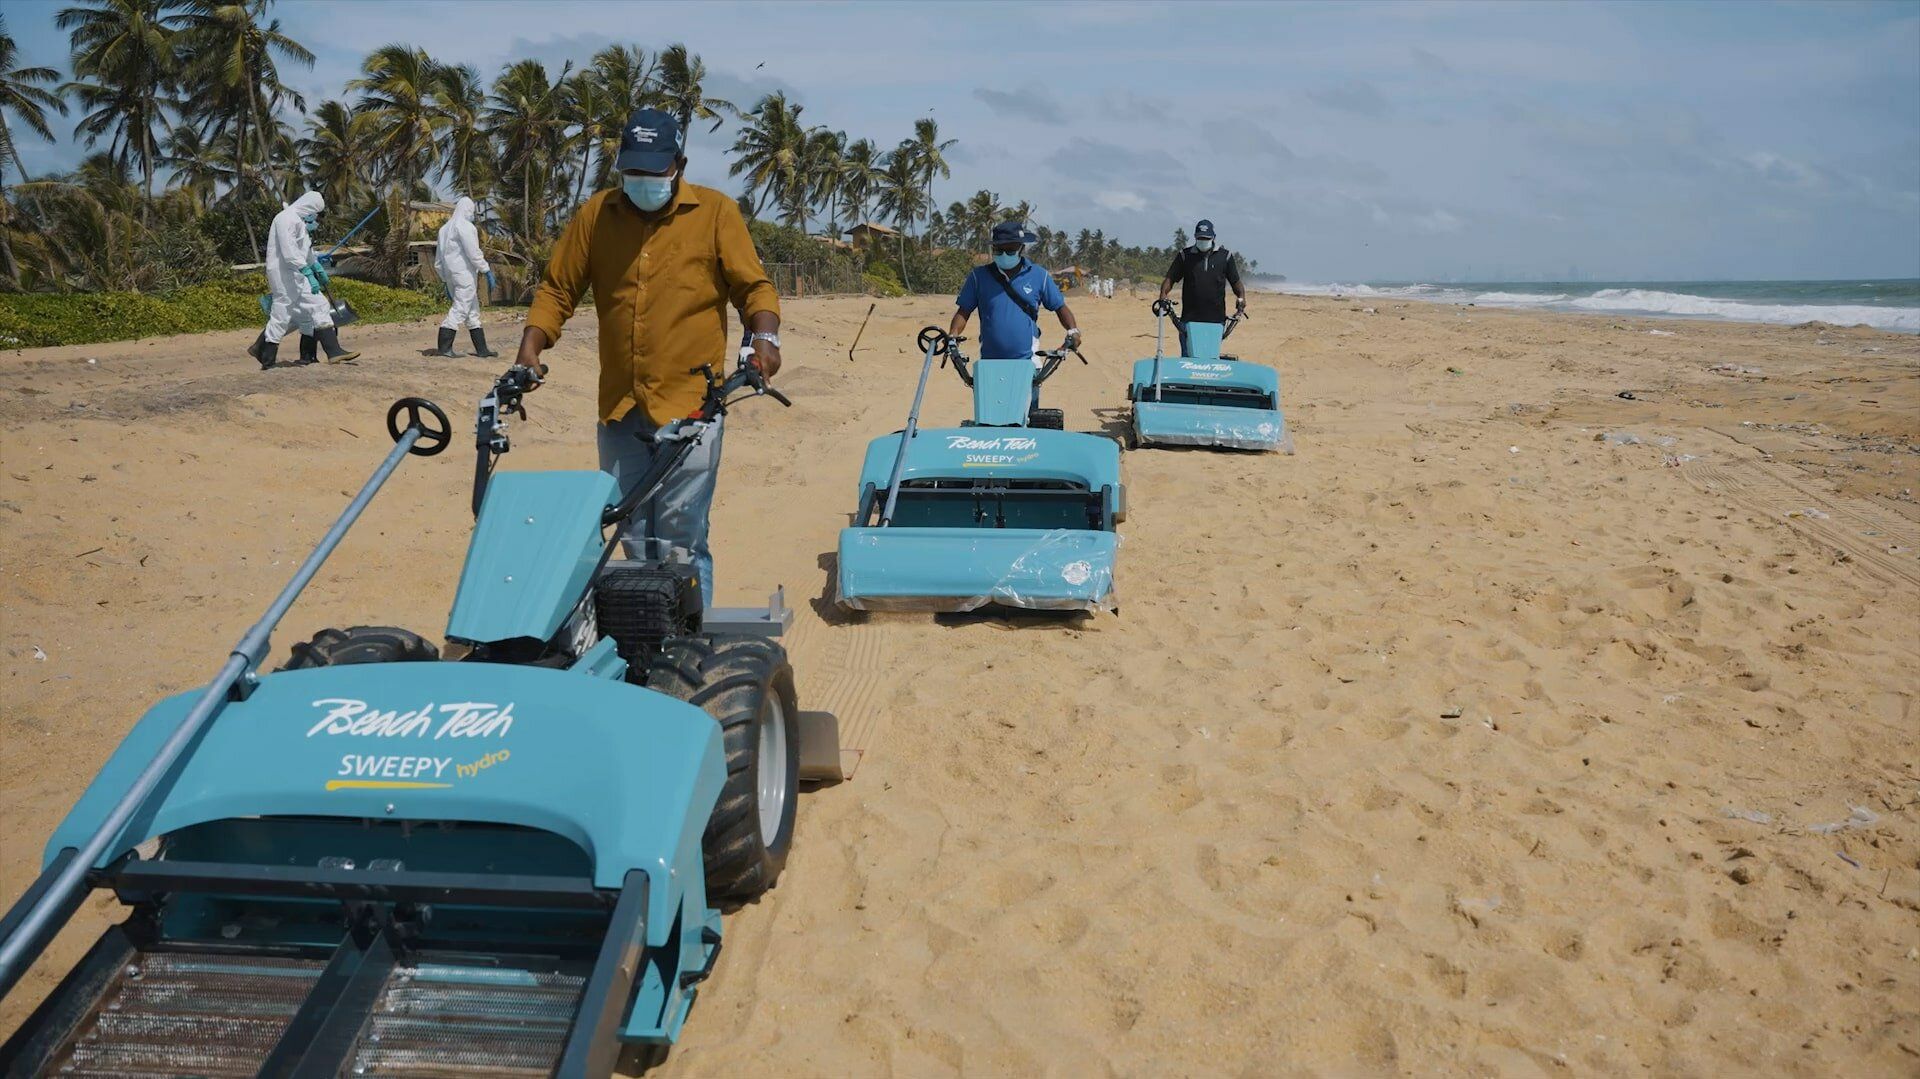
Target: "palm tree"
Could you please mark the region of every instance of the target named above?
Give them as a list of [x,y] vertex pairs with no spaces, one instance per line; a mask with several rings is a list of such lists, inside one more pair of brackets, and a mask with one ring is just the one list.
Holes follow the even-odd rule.
[[186,77],[196,90],[195,100],[230,113],[239,130],[238,145],[245,146],[251,129],[273,196],[283,200],[288,193],[269,147],[269,129],[275,125],[275,107],[280,100],[289,100],[297,111],[304,112],[305,101],[281,82],[275,56],[311,68],[314,54],[282,32],[279,20],[265,21],[270,0],[191,0],[188,10],[178,17]]
[[431,172],[438,133],[446,124],[446,118],[435,106],[432,95],[437,82],[439,65],[422,49],[397,43],[381,46],[363,60],[360,77],[348,81],[346,89],[361,93],[354,112],[367,117],[370,155],[382,181],[388,188],[388,226],[384,255],[389,280],[397,283],[401,278],[407,254],[410,218],[406,203],[415,196],[420,180]]
[[933,204],[932,185],[936,175],[942,178],[949,178],[952,174],[943,152],[958,144],[956,139],[940,140],[937,122],[931,118],[921,118],[914,122],[914,136],[911,141],[913,158],[918,168],[922,182],[924,204],[930,208]]
[[235,184],[237,175],[232,136],[208,137],[195,127],[183,124],[173,128],[169,133],[161,163],[171,171],[167,189],[185,193],[202,212],[214,204],[221,188]]
[[55,17],[56,26],[69,32],[75,81],[67,85],[86,112],[76,130],[90,148],[103,136],[109,136],[109,154],[122,164],[138,161],[147,198],[152,198],[154,170],[161,152],[155,130],[164,124],[164,110],[179,65],[174,36],[181,0],[82,0],[82,5],[63,9]]
[[879,179],[878,149],[869,139],[859,139],[848,145],[841,157],[839,185],[840,197],[850,213],[850,219],[857,222],[865,218],[868,204],[874,196]]
[[58,70],[47,67],[20,67],[16,39],[6,31],[4,15],[0,15],[0,184],[4,184],[4,168],[11,161],[23,181],[27,179],[8,118],[9,112],[30,132],[49,142],[56,140],[46,118],[46,111],[50,109],[63,115],[68,111],[65,101],[57,92],[43,89],[40,84],[56,84],[59,78]]
[[305,180],[320,192],[330,206],[347,207],[366,204],[373,197],[370,179],[374,117],[367,113],[354,113],[340,100],[328,100],[320,104],[310,117],[308,135],[296,144]]
[[595,53],[589,69],[598,87],[604,109],[596,125],[598,143],[594,147],[595,165],[592,183],[597,189],[610,186],[625,120],[635,111],[647,105],[656,95],[656,68],[640,47],[614,45]]
[[[609,96],[596,71],[590,66],[568,80],[562,90],[561,114],[571,133],[566,139],[571,153],[579,156],[579,166],[572,202],[575,207],[581,202],[594,156],[606,143],[609,108]],[[615,120],[613,129],[616,133],[620,130],[620,121]]]
[[521,60],[509,66],[495,81],[486,113],[488,128],[500,155],[504,175],[518,175],[520,188],[518,233],[529,247],[546,233],[545,201],[552,172],[565,155],[564,90],[572,64],[565,64],[557,81],[549,81],[543,64],[536,60]]
[[965,220],[968,228],[969,242],[980,248],[987,247],[994,224],[1000,220],[1003,210],[995,193],[983,189],[978,191],[965,205]]
[[879,180],[877,206],[878,213],[905,229],[924,214],[928,205],[925,189],[922,185],[921,172],[914,157],[911,143],[904,143],[886,156]]
[[65,101],[56,93],[42,88],[41,84],[57,84],[59,76],[57,70],[46,67],[20,67],[16,40],[6,31],[4,15],[0,15],[0,273],[9,285],[18,286],[19,277],[9,237],[13,222],[13,210],[5,195],[5,168],[10,161],[24,183],[27,179],[9,119],[9,113],[28,131],[49,142],[56,140],[46,118],[46,110],[51,109],[63,115],[67,112]]
[[701,56],[690,53],[684,44],[674,43],[661,52],[658,57],[659,70],[655,99],[659,106],[676,115],[684,132],[695,118],[712,121],[710,132],[717,131],[728,115],[739,116],[739,110],[732,102],[706,96],[703,85],[707,72]]
[[477,70],[469,64],[437,66],[431,89],[432,107],[442,121],[437,148],[441,158],[441,176],[453,184],[457,192],[478,198],[490,185],[493,176],[491,145],[482,124],[487,94]]
[[729,169],[730,176],[746,175],[746,193],[757,197],[754,216],[758,216],[770,197],[783,204],[788,190],[795,186],[806,187],[801,172],[807,147],[807,132],[800,122],[803,106],[790,102],[782,91],[764,97],[747,116],[731,150],[736,157]]
[[843,176],[842,165],[847,145],[847,134],[842,131],[830,131],[820,127],[808,139],[804,170],[810,202],[825,211],[828,219],[827,236],[834,237],[839,234],[840,193]]

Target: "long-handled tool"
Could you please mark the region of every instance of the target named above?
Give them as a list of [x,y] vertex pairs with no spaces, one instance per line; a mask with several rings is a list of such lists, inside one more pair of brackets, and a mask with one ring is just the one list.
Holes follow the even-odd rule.
[[1153,370],[1152,383],[1155,401],[1161,400],[1161,383],[1160,374],[1164,343],[1164,320],[1173,314],[1173,307],[1167,299],[1161,298],[1154,302],[1151,309],[1156,317],[1156,348],[1153,360]]
[[890,526],[897,502],[902,475],[911,442],[917,435],[921,408],[925,391],[935,356],[962,339],[952,337],[934,327],[925,327],[918,336],[917,341],[926,354],[907,422],[891,472],[886,500],[880,522],[881,527]]

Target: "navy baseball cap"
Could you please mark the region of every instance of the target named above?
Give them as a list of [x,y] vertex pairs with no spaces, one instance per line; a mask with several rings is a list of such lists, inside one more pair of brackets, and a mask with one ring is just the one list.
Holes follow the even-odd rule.
[[1215,229],[1213,224],[1210,220],[1202,219],[1195,226],[1194,239],[1215,239]]
[[615,164],[616,170],[665,173],[671,170],[684,148],[683,134],[677,120],[671,113],[647,107],[634,112],[627,120],[622,133],[621,145]]
[[1031,244],[1037,241],[1037,237],[1027,230],[1023,222],[1015,221],[1006,221],[995,225],[991,232],[991,245],[996,247],[1012,244]]

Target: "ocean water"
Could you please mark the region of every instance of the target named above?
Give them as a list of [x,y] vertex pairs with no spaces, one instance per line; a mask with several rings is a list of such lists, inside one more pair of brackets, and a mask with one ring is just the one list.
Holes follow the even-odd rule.
[[1290,282],[1258,286],[1285,293],[1426,301],[1430,302],[1647,316],[1797,324],[1816,320],[1840,326],[1863,325],[1900,332],[1920,333],[1920,279],[1837,281],[1540,282],[1316,284]]

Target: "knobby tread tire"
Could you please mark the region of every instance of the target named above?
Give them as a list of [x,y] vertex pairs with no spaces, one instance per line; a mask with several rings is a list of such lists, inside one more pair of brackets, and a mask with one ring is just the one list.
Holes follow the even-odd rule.
[[1064,413],[1062,409],[1033,409],[1029,414],[1028,425],[1032,429],[1055,430],[1064,430]]
[[[708,899],[752,900],[773,886],[784,865],[791,844],[799,758],[796,702],[792,669],[783,647],[771,639],[753,636],[710,635],[669,639],[649,663],[646,684],[649,688],[702,708],[720,724],[728,776],[702,837]],[[758,726],[770,695],[777,694],[786,722],[786,804],[773,843],[766,843],[760,831],[757,782]]]
[[356,626],[343,629],[333,628],[321,629],[309,641],[294,644],[288,663],[278,669],[282,671],[374,663],[435,661],[439,659],[438,647],[412,631],[390,626]]

